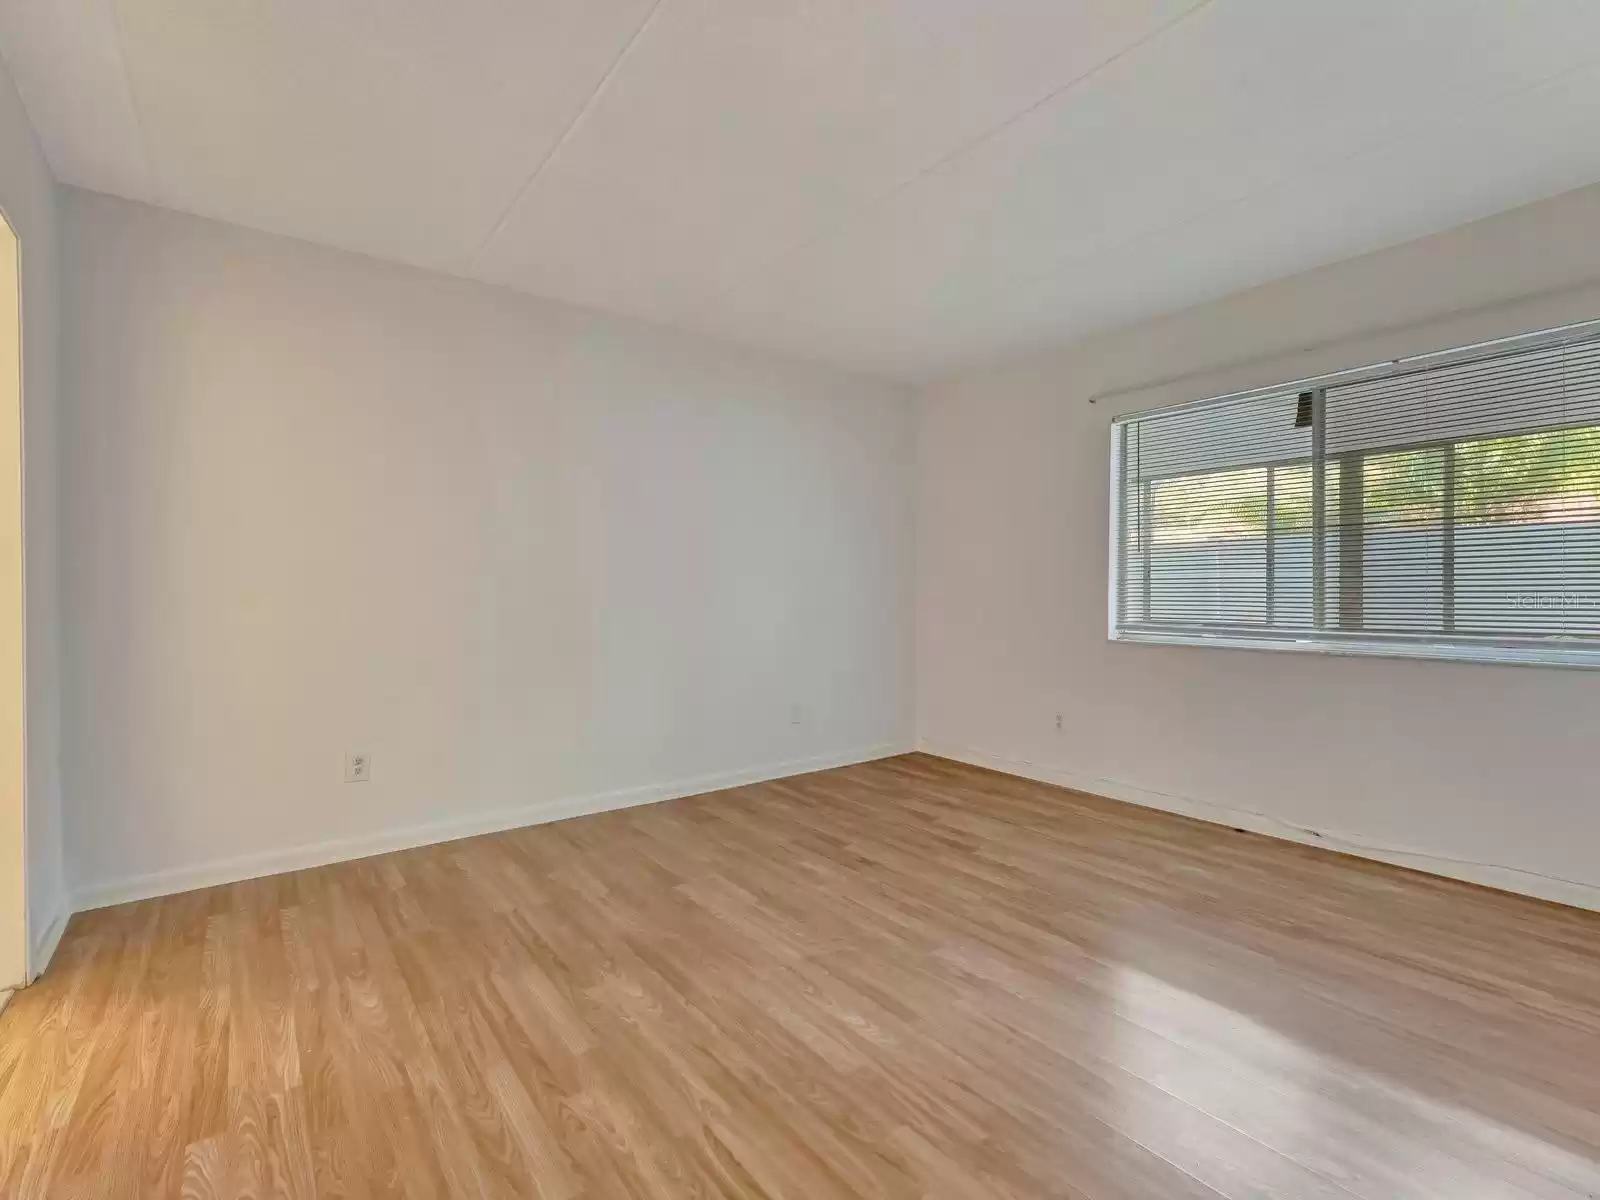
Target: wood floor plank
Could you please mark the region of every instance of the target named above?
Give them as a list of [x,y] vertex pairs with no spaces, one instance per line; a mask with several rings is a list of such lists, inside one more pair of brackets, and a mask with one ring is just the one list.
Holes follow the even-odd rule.
[[81,914],[72,921],[49,973],[0,1012],[0,1195],[22,1197],[499,1197],[778,1200],[1077,1197],[1110,1200],[1233,1198],[1578,1200],[1600,1196],[1600,917],[1223,829],[914,754],[895,759]]

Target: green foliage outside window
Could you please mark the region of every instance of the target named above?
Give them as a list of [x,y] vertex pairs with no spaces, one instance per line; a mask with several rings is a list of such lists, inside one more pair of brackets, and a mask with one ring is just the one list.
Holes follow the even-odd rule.
[[[1458,523],[1508,523],[1600,518],[1600,426],[1461,441],[1455,444],[1361,456],[1361,521],[1368,526],[1438,521],[1443,515],[1450,458],[1454,456],[1453,512]],[[1155,544],[1259,536],[1266,532],[1269,508],[1268,467],[1250,467],[1154,481],[1150,485],[1151,530]],[[1271,506],[1276,533],[1310,532],[1313,488],[1309,461],[1272,467]],[[1342,459],[1332,458],[1325,463],[1324,488],[1328,525],[1338,524]]]

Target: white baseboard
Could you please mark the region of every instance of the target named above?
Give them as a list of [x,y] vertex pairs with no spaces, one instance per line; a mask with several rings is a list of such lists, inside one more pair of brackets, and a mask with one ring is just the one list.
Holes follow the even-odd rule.
[[57,905],[54,913],[43,929],[37,932],[32,942],[28,966],[28,982],[31,983],[39,977],[48,966],[59,945],[73,911],[72,906],[63,898]]
[[909,753],[910,744],[885,743],[837,753],[706,775],[664,783],[547,801],[521,807],[478,813],[458,819],[379,832],[94,883],[75,890],[72,911],[82,911],[334,863],[479,835],[673,799]]
[[1552,877],[1508,865],[1468,861],[1406,848],[1380,845],[1358,835],[1295,825],[1270,816],[1209,801],[1154,791],[1111,779],[1083,775],[1022,760],[1015,760],[972,749],[923,739],[918,748],[924,753],[1029,779],[1305,845],[1317,846],[1372,860],[1583,909],[1600,911],[1600,885]]

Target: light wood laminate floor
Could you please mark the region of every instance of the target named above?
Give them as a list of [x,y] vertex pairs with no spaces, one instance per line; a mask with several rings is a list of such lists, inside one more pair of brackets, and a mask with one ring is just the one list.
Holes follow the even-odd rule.
[[7,1197],[323,1196],[674,1197],[1093,1197],[1105,1200],[1266,1197],[1486,1200],[1600,1195],[1600,917],[1211,827],[920,756],[908,757],[82,914],[74,918],[51,969],[0,1016],[0,1193]]

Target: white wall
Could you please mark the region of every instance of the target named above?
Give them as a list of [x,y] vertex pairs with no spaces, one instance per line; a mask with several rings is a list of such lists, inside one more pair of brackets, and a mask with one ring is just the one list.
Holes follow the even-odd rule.
[[[523,297],[68,189],[63,195],[65,369],[61,452],[67,853],[77,903],[96,903],[899,749],[911,738],[913,526],[916,545],[916,719],[929,749],[1295,837],[1314,829],[1438,870],[1586,903],[1600,896],[1600,806],[1591,762],[1600,673],[1114,644],[1105,641],[1106,429],[1116,413],[1600,314],[1600,187],[939,386],[918,407],[893,389]],[[339,782],[346,748],[373,751],[373,783]],[[50,356],[30,364],[31,405],[48,392]],[[1092,407],[1090,394],[1131,385],[1138,391]],[[29,483],[30,536],[47,502]]]
[[56,436],[58,393],[58,290],[57,193],[53,179],[8,74],[0,66],[0,204],[19,238],[22,290],[25,493],[24,498],[25,544],[27,780],[27,896],[30,933],[37,953],[61,929],[66,901],[63,874],[60,757],[61,682],[57,576]]
[[[1108,643],[1106,634],[1109,422],[1125,412],[1600,315],[1600,192],[1597,186],[1041,356],[974,373],[929,390],[919,422],[917,723],[924,747],[1003,769],[1307,840],[1314,829],[1427,868],[1580,903],[1600,905],[1600,780],[1593,753],[1600,722],[1600,672]],[[1191,377],[1092,405],[1090,395],[1187,374]]]
[[[66,369],[62,438],[68,863],[80,907],[649,796],[905,749],[912,739],[913,413],[900,391],[498,291],[83,192],[63,191]],[[347,747],[373,753],[372,783],[340,781]]]

